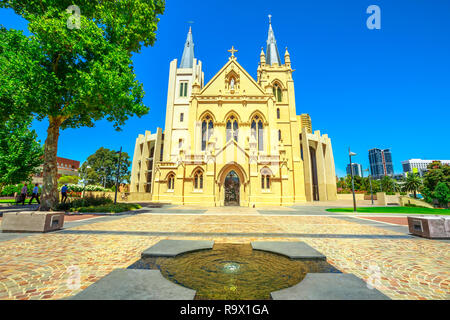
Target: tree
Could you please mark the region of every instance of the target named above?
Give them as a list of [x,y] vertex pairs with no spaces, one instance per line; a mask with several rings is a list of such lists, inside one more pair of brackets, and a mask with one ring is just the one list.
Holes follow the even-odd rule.
[[384,176],[380,181],[383,192],[393,192],[395,188],[395,184],[394,180],[390,177],[388,176]]
[[79,177],[75,175],[62,175],[58,180],[58,187],[60,187],[65,184],[78,184],[79,180]]
[[[434,161],[428,165],[427,169],[428,169],[423,178],[423,186],[420,190],[426,202],[432,203],[435,198],[436,193],[435,192],[437,187],[440,183],[444,183],[450,190],[450,166],[446,164],[444,165],[439,161]],[[440,190],[443,190],[443,187],[441,185]]]
[[450,201],[450,189],[445,182],[439,182],[434,190],[433,195],[434,198],[438,200],[439,204],[443,207],[447,208]]
[[42,163],[43,148],[36,139],[37,135],[35,131],[29,129],[31,122],[31,118],[11,117],[5,122],[0,122],[0,185],[13,185],[30,180],[31,175],[38,172],[38,168]]
[[[119,156],[116,151],[101,147],[95,153],[88,157],[86,161],[82,164],[81,169],[85,176],[88,184],[102,185],[103,187],[110,188],[114,186],[116,181],[118,158]],[[126,152],[122,152],[121,159],[119,177],[119,183],[129,183],[130,177],[130,172],[129,168],[131,164],[130,157]]]
[[[60,130],[84,126],[92,127],[96,121],[105,118],[113,123],[118,131],[128,118],[133,115],[142,116],[150,110],[143,103],[143,86],[136,79],[131,58],[133,53],[138,53],[142,46],[154,45],[158,20],[157,15],[163,13],[165,4],[163,0],[140,0],[104,1],[78,0],[77,4],[81,12],[81,16],[72,10],[67,11],[68,7],[75,8],[71,0],[0,0],[0,8],[10,8],[29,22],[28,28],[32,35],[28,37],[17,31],[0,28],[0,83],[8,88],[0,91],[0,110],[16,112],[14,107],[20,107],[21,112],[32,114],[39,120],[48,119],[49,123],[44,149],[43,178],[44,182],[40,210],[47,210],[55,206],[58,202],[56,155]],[[12,72],[18,69],[27,71],[22,73]]]
[[407,176],[406,180],[403,185],[403,189],[407,192],[410,191],[414,192],[414,198],[417,198],[417,193],[416,195],[417,190],[421,187],[422,183],[422,179],[420,178],[418,174],[414,173],[408,173]]

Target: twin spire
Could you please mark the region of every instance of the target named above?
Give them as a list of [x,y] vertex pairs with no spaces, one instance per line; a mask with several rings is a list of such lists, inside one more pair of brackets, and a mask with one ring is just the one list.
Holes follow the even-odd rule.
[[182,57],[181,62],[179,68],[192,68],[193,66],[194,52],[194,46],[191,27],[190,26],[189,30],[184,48]]
[[[271,23],[271,15],[269,15],[269,26],[267,43],[266,58],[266,65],[272,65],[276,62],[280,67],[281,61],[276,43],[274,34]],[[192,33],[191,26],[189,30],[184,48],[182,57],[181,62],[179,68],[193,68],[194,50],[194,46]]]
[[280,67],[281,63],[281,62],[279,54],[277,47],[275,38],[271,23],[271,15],[269,15],[269,26],[267,43],[266,58],[266,64],[271,65],[275,63],[277,63]]

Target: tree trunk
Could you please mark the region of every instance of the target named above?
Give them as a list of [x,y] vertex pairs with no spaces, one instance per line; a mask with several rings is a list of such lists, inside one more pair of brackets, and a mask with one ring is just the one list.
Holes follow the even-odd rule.
[[414,190],[414,198],[416,199],[417,198],[416,194],[416,190]]
[[59,196],[57,180],[57,154],[59,134],[59,130],[62,120],[60,117],[53,117],[49,116],[49,126],[47,130],[47,137],[45,142],[44,151],[43,176],[43,182],[41,202],[39,210],[42,211],[48,211],[56,206],[59,202]]

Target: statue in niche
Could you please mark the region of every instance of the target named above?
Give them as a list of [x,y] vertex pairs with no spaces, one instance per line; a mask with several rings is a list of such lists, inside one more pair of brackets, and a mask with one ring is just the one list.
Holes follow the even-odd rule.
[[230,89],[233,90],[234,90],[235,81],[234,78],[231,78],[230,83]]

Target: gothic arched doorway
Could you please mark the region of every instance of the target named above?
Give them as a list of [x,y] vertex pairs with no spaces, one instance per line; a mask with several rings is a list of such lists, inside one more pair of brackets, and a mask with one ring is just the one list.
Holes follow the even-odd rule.
[[226,206],[239,206],[240,204],[240,181],[239,177],[236,173],[236,172],[232,170],[227,175],[224,182],[224,191],[225,195],[224,204]]

